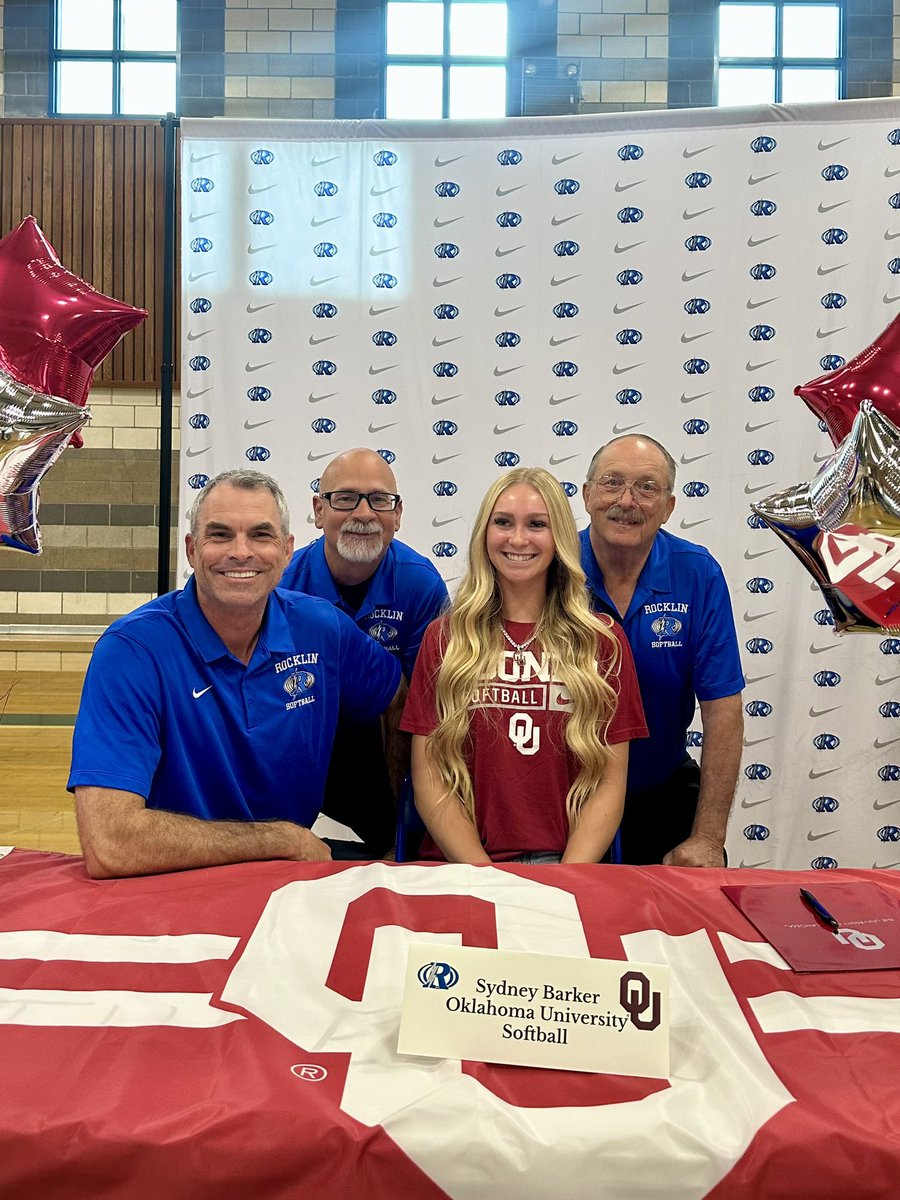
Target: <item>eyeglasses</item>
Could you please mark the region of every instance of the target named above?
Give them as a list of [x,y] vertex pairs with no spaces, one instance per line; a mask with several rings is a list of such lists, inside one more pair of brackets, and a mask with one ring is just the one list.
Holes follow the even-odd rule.
[[657,501],[668,488],[656,481],[649,478],[627,481],[623,477],[615,475],[603,475],[592,482],[604,496],[613,499],[620,497],[627,488],[638,503],[651,503]]
[[331,508],[338,511],[350,512],[355,510],[362,500],[366,500],[370,509],[377,512],[395,511],[401,499],[399,495],[380,491],[365,493],[354,491],[331,491],[320,493],[320,498],[328,502]]

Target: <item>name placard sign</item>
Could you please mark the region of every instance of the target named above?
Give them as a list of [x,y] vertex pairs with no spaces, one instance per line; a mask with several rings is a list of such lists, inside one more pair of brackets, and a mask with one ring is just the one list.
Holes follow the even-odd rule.
[[667,965],[569,957],[413,942],[409,949],[398,1049],[403,1054],[656,1078],[669,1078],[669,969]]

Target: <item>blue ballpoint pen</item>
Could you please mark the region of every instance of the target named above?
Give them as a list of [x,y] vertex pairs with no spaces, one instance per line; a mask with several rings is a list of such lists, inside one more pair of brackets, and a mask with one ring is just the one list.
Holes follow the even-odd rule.
[[840,926],[836,919],[821,903],[811,892],[801,887],[799,890],[801,898],[808,907],[815,913],[817,917],[835,933],[839,932]]

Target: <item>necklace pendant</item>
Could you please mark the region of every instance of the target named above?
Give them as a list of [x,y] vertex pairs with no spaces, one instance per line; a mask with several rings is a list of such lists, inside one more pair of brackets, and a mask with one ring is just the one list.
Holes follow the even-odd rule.
[[523,651],[519,648],[514,655],[514,662],[520,667],[524,667],[525,660]]

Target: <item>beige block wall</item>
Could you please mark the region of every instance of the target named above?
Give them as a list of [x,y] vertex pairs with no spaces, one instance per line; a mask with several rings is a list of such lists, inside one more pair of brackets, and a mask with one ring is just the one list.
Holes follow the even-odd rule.
[[4,58],[3,35],[3,0],[0,0],[0,117],[4,116]]
[[328,118],[334,115],[335,0],[226,0],[225,19],[225,92],[224,115],[238,117],[267,117]]
[[639,110],[666,107],[668,98],[668,0],[558,0],[558,25],[557,52],[560,57],[579,60],[581,72],[580,112]]

